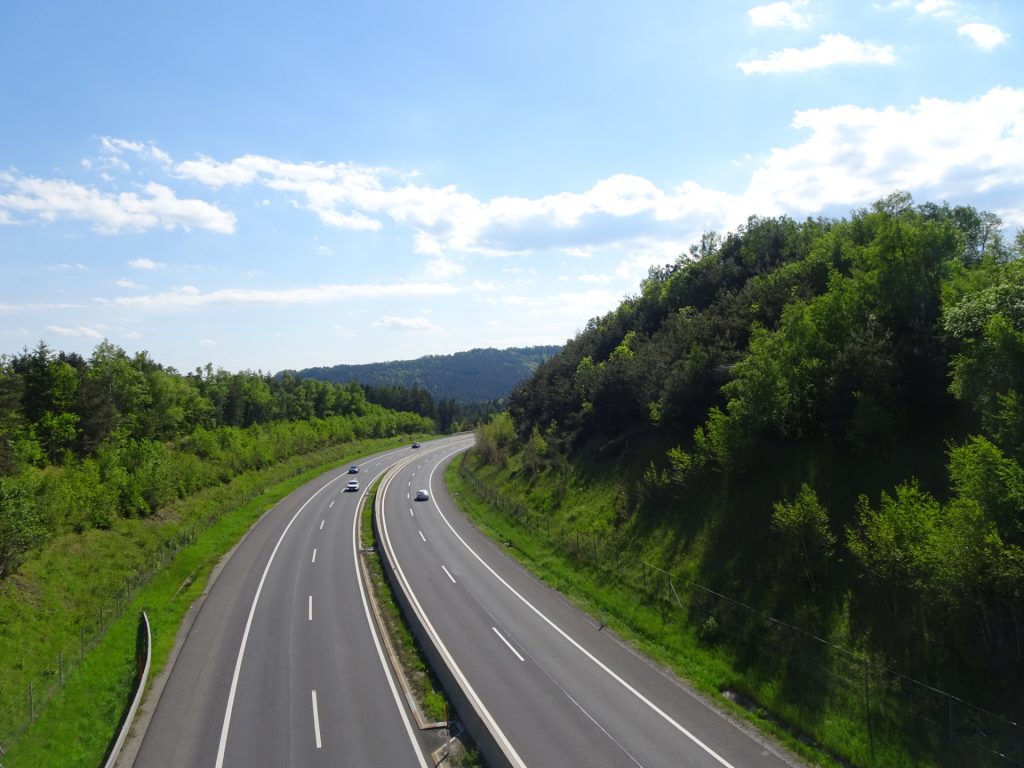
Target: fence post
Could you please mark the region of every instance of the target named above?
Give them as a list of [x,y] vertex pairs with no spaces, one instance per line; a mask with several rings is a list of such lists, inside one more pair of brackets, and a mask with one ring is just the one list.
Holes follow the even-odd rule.
[[868,659],[865,655],[862,660],[864,693],[865,716],[869,747],[869,753],[872,764],[874,764],[874,753],[873,736],[871,722],[870,702],[869,693],[869,674]]

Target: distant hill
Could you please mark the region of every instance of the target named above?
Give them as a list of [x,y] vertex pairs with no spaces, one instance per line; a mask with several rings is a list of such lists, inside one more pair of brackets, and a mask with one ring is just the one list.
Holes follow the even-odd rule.
[[433,355],[411,360],[352,365],[341,364],[328,367],[313,367],[294,372],[295,376],[339,383],[354,381],[376,387],[386,386],[409,387],[416,385],[427,391],[436,399],[453,399],[461,403],[477,403],[506,398],[515,386],[532,375],[539,365],[560,351],[560,346],[535,346],[523,348],[493,349],[475,349],[450,355]]

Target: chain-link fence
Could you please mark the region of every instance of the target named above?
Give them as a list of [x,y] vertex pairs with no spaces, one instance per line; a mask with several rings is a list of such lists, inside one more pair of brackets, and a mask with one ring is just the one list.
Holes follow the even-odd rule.
[[884,666],[859,653],[841,647],[789,623],[783,622],[724,594],[633,557],[623,536],[588,534],[551,524],[549,517],[530,510],[487,485],[462,460],[459,473],[480,496],[538,538],[637,594],[640,604],[659,610],[662,621],[694,634],[707,646],[725,644],[751,677],[770,669],[773,678],[764,681],[774,692],[770,706],[747,690],[722,692],[745,707],[753,709],[803,740],[808,740],[846,764],[869,768],[898,765],[929,766],[984,768],[1024,768],[1024,727]]
[[166,542],[155,558],[151,566],[125,578],[123,586],[115,590],[104,600],[94,614],[82,618],[74,635],[68,639],[47,664],[14,696],[4,695],[5,703],[0,709],[0,759],[8,745],[24,732],[33,723],[48,701],[62,689],[70,676],[104,637],[110,626],[128,610],[134,594],[172,561],[181,548],[192,543],[211,520],[187,526]]

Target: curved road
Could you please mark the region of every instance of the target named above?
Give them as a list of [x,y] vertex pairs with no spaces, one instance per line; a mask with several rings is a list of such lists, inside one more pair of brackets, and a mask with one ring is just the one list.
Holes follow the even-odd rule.
[[[346,466],[321,476],[283,499],[250,530],[222,569],[200,609],[177,658],[151,718],[134,763],[135,767],[376,765],[427,768],[424,751],[379,643],[358,572],[356,508],[364,493],[387,468],[415,451],[407,446],[359,461],[360,473],[349,475]],[[360,492],[344,491],[349,479],[360,480]]]
[[[421,460],[400,466],[381,489],[381,530],[393,561],[439,637],[510,746],[506,753],[512,765],[537,766],[554,765],[713,768],[783,768],[797,764],[761,737],[716,711],[681,683],[636,654],[527,573],[471,525],[457,509],[443,484],[443,466],[468,443],[425,452]],[[414,501],[419,488],[430,490],[430,501]]]

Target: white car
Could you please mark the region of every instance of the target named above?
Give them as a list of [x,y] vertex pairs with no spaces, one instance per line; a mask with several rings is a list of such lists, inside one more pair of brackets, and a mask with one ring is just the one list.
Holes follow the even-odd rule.
[[359,480],[349,480],[346,486],[346,491],[359,491]]
[[424,501],[429,500],[429,495],[428,491],[424,489],[421,489],[416,492],[415,499],[417,501]]

